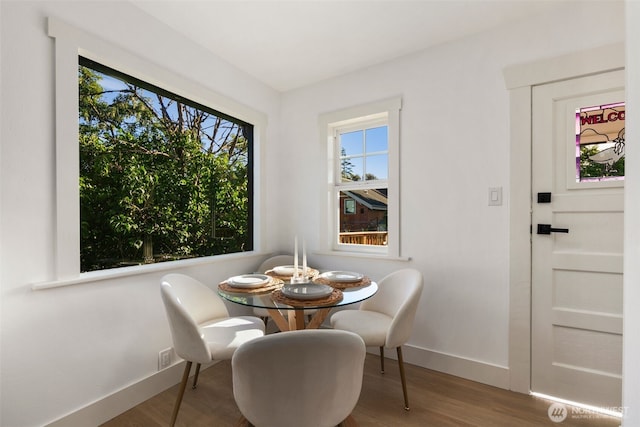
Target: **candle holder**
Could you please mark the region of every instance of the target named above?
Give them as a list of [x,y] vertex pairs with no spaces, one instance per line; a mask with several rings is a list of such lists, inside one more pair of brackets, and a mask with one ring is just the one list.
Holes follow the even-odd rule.
[[308,272],[306,250],[306,243],[304,238],[302,244],[302,272],[299,271],[298,254],[298,236],[296,235],[294,239],[294,272],[291,278],[290,283],[304,283],[308,282]]
[[296,272],[291,278],[290,283],[292,284],[307,283],[308,281],[308,279],[303,275]]

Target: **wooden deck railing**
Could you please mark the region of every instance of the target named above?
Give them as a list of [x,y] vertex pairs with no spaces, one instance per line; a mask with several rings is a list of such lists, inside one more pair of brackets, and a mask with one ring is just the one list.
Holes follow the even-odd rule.
[[347,244],[377,245],[386,245],[388,232],[384,231],[366,231],[362,232],[340,232],[340,243]]

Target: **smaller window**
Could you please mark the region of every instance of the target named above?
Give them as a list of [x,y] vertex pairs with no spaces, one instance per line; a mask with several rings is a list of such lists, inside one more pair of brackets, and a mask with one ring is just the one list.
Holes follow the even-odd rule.
[[331,250],[399,256],[399,161],[399,122],[400,98],[393,99],[328,114],[321,117],[321,126],[326,129],[326,138],[328,142],[329,178],[329,201],[327,222],[327,247]]
[[344,214],[346,215],[350,215],[355,214],[356,209],[356,205],[355,200],[351,199],[345,199],[344,202]]
[[388,195],[387,180],[389,175],[388,154],[388,132],[387,117],[384,115],[375,119],[365,118],[342,127],[338,126],[334,128],[334,143],[341,156],[336,156],[335,172],[340,175],[336,178],[335,191],[341,201],[344,200],[344,207],[338,221],[337,245],[358,245],[380,247],[386,246],[388,241],[387,235]]

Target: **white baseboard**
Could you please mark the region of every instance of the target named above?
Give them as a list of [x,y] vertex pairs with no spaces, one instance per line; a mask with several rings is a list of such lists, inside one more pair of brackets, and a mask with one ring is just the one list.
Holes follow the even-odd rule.
[[102,424],[180,382],[182,374],[184,370],[185,362],[183,361],[167,368],[101,399],[75,411],[47,425],[47,427],[62,427],[95,426]]
[[[509,371],[508,367],[500,366],[480,361],[449,354],[434,351],[427,349],[408,345],[403,346],[403,358],[404,362],[474,381],[505,389],[509,389]],[[392,349],[385,349],[385,357],[396,359],[396,351]],[[379,354],[379,349],[370,349],[373,354]]]
[[[168,368],[120,390],[106,397],[77,410],[47,425],[46,427],[62,427],[93,426],[102,424],[178,383],[184,369],[184,362],[180,362]],[[505,389],[509,389],[509,368],[462,357],[438,352],[405,344],[403,348],[404,361],[411,364]],[[385,357],[396,359],[396,352],[391,349],[385,349]],[[369,348],[372,353],[379,354],[379,348]]]

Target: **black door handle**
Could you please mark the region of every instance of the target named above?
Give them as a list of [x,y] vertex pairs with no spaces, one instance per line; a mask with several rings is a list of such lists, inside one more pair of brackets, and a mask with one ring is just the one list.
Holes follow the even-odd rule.
[[552,233],[552,232],[563,233],[569,233],[569,229],[565,228],[554,228],[549,224],[538,224],[537,229],[537,234],[543,234],[548,235]]

